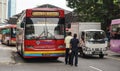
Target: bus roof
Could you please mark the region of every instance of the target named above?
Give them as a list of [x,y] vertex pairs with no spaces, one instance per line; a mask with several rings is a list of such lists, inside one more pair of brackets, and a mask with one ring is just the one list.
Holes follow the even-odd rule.
[[26,17],[59,17],[63,18],[64,16],[64,10],[59,8],[30,8],[32,9],[27,9],[24,11],[22,12],[26,12]]
[[[37,10],[41,11],[39,10],[44,11],[53,11],[62,10],[64,9],[56,8],[33,8],[30,10],[36,11]],[[25,9],[28,10],[30,9]]]
[[111,25],[116,24],[120,24],[120,19],[114,19],[113,21],[112,19]]
[[1,30],[3,28],[15,28],[17,26],[12,24],[11,24],[8,24],[0,26]]

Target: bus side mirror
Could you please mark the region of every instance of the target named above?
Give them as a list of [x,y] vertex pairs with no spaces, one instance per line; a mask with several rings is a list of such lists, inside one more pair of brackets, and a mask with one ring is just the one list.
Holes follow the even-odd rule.
[[20,26],[22,28],[24,28],[24,22],[22,22]]

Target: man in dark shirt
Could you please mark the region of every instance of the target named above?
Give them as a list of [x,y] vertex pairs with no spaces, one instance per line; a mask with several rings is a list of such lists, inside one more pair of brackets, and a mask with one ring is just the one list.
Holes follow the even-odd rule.
[[72,52],[71,53],[71,66],[73,66],[73,61],[75,56],[75,66],[77,66],[78,62],[78,48],[79,40],[77,38],[77,34],[74,34],[74,38],[72,39],[71,39],[70,43],[72,47],[71,48]]

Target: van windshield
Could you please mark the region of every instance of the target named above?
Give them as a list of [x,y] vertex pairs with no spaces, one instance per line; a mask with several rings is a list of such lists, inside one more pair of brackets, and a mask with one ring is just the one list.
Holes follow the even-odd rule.
[[101,31],[87,31],[86,34],[86,40],[89,42],[103,42],[104,41],[105,43],[105,32]]

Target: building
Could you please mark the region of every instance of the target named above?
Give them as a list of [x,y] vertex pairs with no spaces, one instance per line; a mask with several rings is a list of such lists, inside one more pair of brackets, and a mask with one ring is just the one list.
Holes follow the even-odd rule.
[[4,21],[7,17],[7,7],[8,5],[7,0],[0,0],[0,23],[4,22]]
[[16,14],[16,0],[8,0],[8,18],[9,18]]
[[69,11],[65,9],[59,7],[49,4],[45,4],[41,5],[34,8],[59,8],[64,10],[65,12],[65,14],[67,14],[71,12],[72,11]]
[[[8,23],[11,24],[16,24],[18,17],[22,14],[20,13],[18,14],[17,14],[8,19]],[[58,8],[62,9],[62,8],[49,4],[45,4],[41,5],[34,8]],[[71,12],[72,11],[65,10],[64,8],[65,14],[65,15]],[[66,22],[67,22],[67,21],[66,20]]]
[[[68,11],[69,10],[63,9],[65,13],[65,22],[66,24],[69,24],[70,20],[73,21],[73,19],[75,19],[75,18],[73,18],[73,16],[70,15],[72,14],[72,11]],[[59,8],[62,9],[62,8],[50,4],[44,4],[36,7],[36,8]],[[69,15],[69,16],[68,16]],[[72,17],[72,18],[71,18]]]

